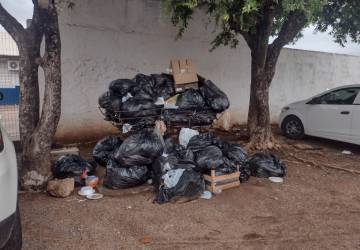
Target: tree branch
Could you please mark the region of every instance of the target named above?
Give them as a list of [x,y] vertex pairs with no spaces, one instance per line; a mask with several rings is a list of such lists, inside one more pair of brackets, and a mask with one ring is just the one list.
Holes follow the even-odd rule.
[[271,2],[263,7],[262,14],[263,18],[258,22],[256,29],[256,35],[254,38],[255,41],[252,41],[252,47],[250,47],[252,53],[252,57],[255,57],[256,65],[257,63],[257,68],[262,69],[265,67],[267,55],[268,55],[268,47],[269,39],[271,35],[274,23],[275,9]]
[[24,39],[25,30],[21,24],[10,14],[8,12],[5,8],[4,9],[1,3],[0,4],[0,23],[4,28],[12,37],[16,42],[16,43],[20,43],[25,40]]
[[299,10],[297,11],[290,12],[280,31],[278,36],[273,42],[270,46],[270,50],[272,50],[274,54],[275,53],[280,53],[281,49],[286,45],[293,41],[294,39],[304,27],[305,26],[307,22],[307,18],[304,12]]
[[[302,11],[298,10],[296,11],[290,12],[280,31],[278,36],[269,47],[267,56],[266,61],[266,71],[269,78],[272,79],[275,73],[276,64],[282,48],[289,43],[294,40],[294,39],[304,27],[307,23],[307,19],[306,14]],[[269,81],[269,85],[270,83],[272,81]]]

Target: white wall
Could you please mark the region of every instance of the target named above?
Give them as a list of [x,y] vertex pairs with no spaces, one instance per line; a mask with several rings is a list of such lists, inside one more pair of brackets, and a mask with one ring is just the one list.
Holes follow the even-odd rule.
[[[177,29],[173,27],[161,7],[159,0],[104,0],[100,2],[95,0],[77,1],[74,9],[61,8],[60,13],[62,44],[63,98],[61,119],[58,131],[58,138],[64,140],[90,139],[114,131],[113,127],[103,119],[97,108],[97,97],[106,90],[109,82],[117,78],[131,78],[137,73],[155,73],[165,71],[171,58],[192,58],[201,74],[212,80],[226,92],[230,98],[232,119],[233,123],[246,123],[249,95],[250,73],[250,52],[244,41],[235,49],[221,47],[210,53],[209,50],[214,28],[200,13],[191,24],[191,28],[181,40],[174,41]],[[271,117],[274,122],[282,106],[288,103],[308,97],[333,86],[358,82],[360,75],[360,58],[356,57],[285,49],[280,56],[275,77],[271,87]]]

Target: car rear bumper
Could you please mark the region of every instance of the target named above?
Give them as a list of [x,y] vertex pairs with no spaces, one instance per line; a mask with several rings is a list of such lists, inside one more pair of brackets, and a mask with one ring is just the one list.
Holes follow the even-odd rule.
[[14,213],[8,217],[0,222],[0,250],[5,245],[9,238],[11,233],[14,226],[15,219],[16,217],[16,213]]

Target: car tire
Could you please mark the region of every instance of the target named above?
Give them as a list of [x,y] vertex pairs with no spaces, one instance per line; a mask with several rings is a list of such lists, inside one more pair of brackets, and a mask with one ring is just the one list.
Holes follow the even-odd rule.
[[3,250],[21,250],[22,246],[22,235],[21,222],[19,208],[17,208],[14,223],[13,228],[10,236],[9,239],[5,245],[2,249]]
[[285,136],[291,139],[301,139],[305,137],[304,127],[301,120],[297,117],[293,115],[286,117],[283,122],[281,127]]

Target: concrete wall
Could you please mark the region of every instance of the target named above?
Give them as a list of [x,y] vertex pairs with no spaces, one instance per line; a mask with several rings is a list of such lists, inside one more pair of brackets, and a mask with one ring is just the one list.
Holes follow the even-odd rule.
[[[159,0],[104,0],[100,2],[95,0],[78,1],[73,9],[61,8],[60,18],[63,52],[62,50],[63,91],[62,116],[58,131],[58,138],[64,140],[90,139],[114,131],[113,127],[103,119],[97,108],[97,97],[106,90],[109,82],[117,78],[132,78],[137,72],[148,73],[162,72],[166,69],[171,58],[192,58],[201,74],[211,79],[227,93],[231,102],[231,123],[246,123],[249,95],[250,73],[250,52],[244,41],[235,49],[221,47],[210,53],[210,42],[214,36],[214,28],[201,13],[195,17],[183,39],[174,41],[177,29],[172,26],[165,13],[161,8]],[[287,104],[310,96],[334,86],[359,82],[360,76],[360,58],[349,56],[284,49],[280,57],[274,81],[271,87],[271,119],[275,122],[281,107]]]

